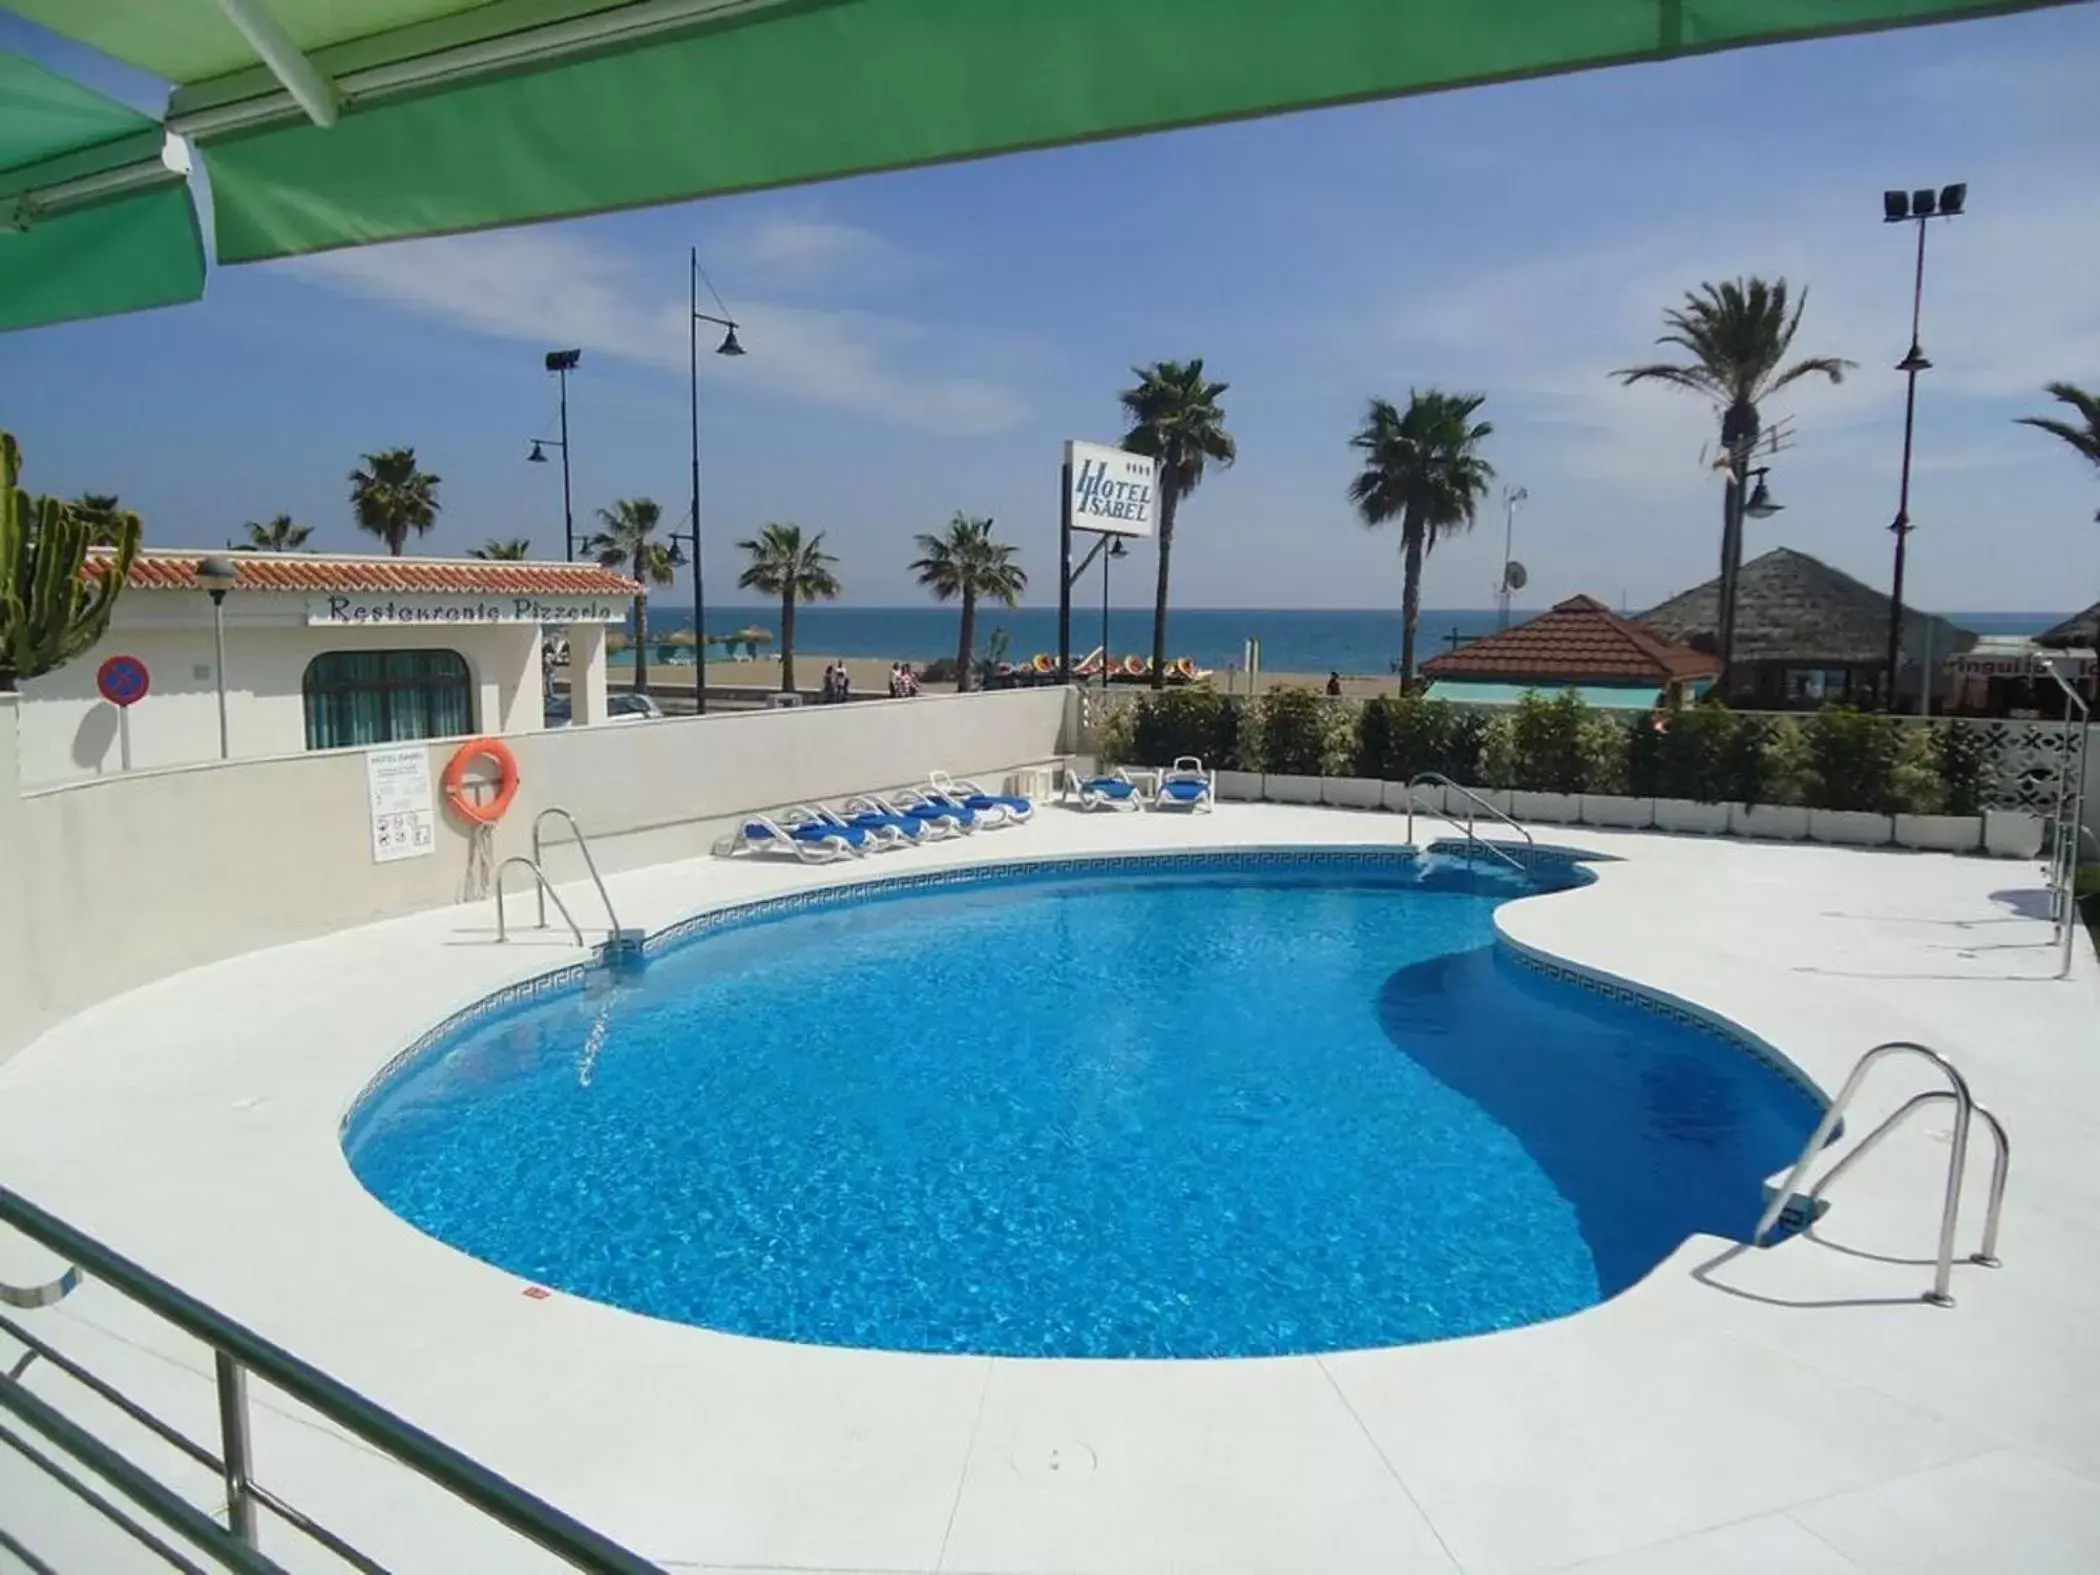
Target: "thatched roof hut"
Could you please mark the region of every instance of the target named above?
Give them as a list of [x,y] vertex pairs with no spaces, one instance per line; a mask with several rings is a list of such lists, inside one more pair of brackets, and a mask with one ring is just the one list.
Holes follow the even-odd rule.
[[2036,645],[2056,649],[2073,648],[2090,650],[2100,645],[2100,603],[2096,603],[2081,612],[2040,634],[2035,640]]
[[[1886,665],[1890,597],[1802,552],[1778,547],[1744,564],[1740,574],[1733,657],[1739,662],[1777,662],[1795,666],[1868,667]],[[1680,594],[1638,617],[1638,622],[1666,638],[1703,649],[1717,649],[1719,579]],[[1967,650],[1977,637],[1944,619],[1906,607],[1904,617],[1904,649],[1913,661],[1929,647],[1937,659]]]

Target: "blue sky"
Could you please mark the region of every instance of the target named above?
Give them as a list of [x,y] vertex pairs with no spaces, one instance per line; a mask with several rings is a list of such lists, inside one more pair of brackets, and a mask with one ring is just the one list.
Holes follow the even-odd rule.
[[[364,450],[408,442],[443,479],[444,519],[420,550],[457,553],[488,536],[525,535],[559,556],[559,469],[522,463],[530,437],[553,432],[555,397],[541,351],[583,345],[570,402],[579,511],[646,493],[681,515],[686,495],[684,249],[697,244],[752,353],[703,365],[704,513],[713,586],[734,576],[733,539],[775,518],[826,530],[851,602],[909,604],[911,537],[960,509],[994,515],[1052,601],[1059,441],[1118,435],[1116,396],[1134,362],[1201,354],[1221,379],[1242,461],[1209,479],[1185,510],[1174,557],[1178,605],[1374,607],[1398,602],[1397,543],[1352,519],[1348,438],[1367,398],[1431,385],[1485,393],[1500,477],[1530,490],[1516,527],[1536,606],[1579,590],[1640,608],[1714,572],[1721,493],[1697,462],[1713,417],[1687,395],[1613,384],[1610,369],[1649,358],[1663,308],[1700,280],[1756,271],[1812,286],[1799,348],[1860,362],[1843,387],[1798,385],[1767,415],[1795,417],[1799,437],[1770,476],[1786,512],[1751,529],[1751,546],[1792,545],[1885,585],[1900,439],[1911,232],[1879,223],[1882,187],[1968,181],[1971,213],[1931,235],[1910,573],[1912,598],[1948,610],[2071,610],[2100,597],[2100,486],[2067,449],[2011,420],[2046,407],[2045,381],[2100,385],[2100,143],[2089,88],[2100,76],[2100,8],[2089,4],[1995,20],[1629,68],[581,221],[217,271],[201,306],[0,338],[5,408],[41,491],[118,491],[164,546],[218,544],[248,521],[289,509],[329,548],[370,547],[351,527],[343,477]],[[1430,558],[1425,606],[1488,605],[1501,545],[1501,507]],[[0,13],[0,40],[77,70],[83,62]],[[152,105],[153,86],[87,64],[86,72]]]

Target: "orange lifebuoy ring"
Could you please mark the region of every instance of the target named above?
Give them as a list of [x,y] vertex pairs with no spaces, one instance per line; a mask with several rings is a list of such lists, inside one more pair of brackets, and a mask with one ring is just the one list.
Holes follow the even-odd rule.
[[[484,826],[492,826],[506,813],[520,786],[520,774],[515,756],[507,745],[497,738],[477,738],[461,746],[450,759],[442,775],[442,789],[448,806],[462,818]],[[497,792],[491,802],[479,803],[467,796],[465,789],[466,772],[471,765],[482,760],[491,761],[498,770]]]

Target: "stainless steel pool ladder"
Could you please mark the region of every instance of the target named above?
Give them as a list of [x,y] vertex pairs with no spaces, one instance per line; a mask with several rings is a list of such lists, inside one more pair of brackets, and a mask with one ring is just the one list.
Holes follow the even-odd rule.
[[[596,865],[585,834],[572,813],[564,807],[550,806],[536,814],[531,826],[532,862],[544,871],[543,826],[549,817],[557,817],[567,823],[606,913],[610,932],[617,937],[622,931],[606,886]],[[546,925],[546,888],[543,882],[539,895],[538,919],[541,927]]]
[[1465,841],[1489,852],[1514,868],[1524,870],[1527,866],[1495,844],[1479,836],[1475,830],[1476,808],[1516,831],[1528,846],[1535,846],[1535,840],[1530,832],[1511,816],[1471,790],[1456,783],[1441,773],[1426,771],[1418,774],[1407,783],[1407,843],[1414,846],[1415,787],[1425,783],[1437,784],[1462,796],[1469,806],[1463,822],[1445,809],[1426,812],[1436,814],[1453,827],[1464,831]]
[[494,896],[499,943],[507,941],[507,923],[505,915],[503,877],[513,866],[522,866],[532,874],[542,895],[538,928],[547,928],[544,901],[550,897],[570,928],[578,946],[583,947],[585,943],[580,927],[536,860],[526,855],[514,855],[499,865],[494,882]]
[[[216,1452],[14,1318],[0,1313],[0,1333],[26,1353],[11,1371],[0,1369],[0,1450],[7,1451],[173,1569],[281,1572],[284,1566],[261,1551],[261,1511],[292,1527],[351,1569],[385,1575],[385,1566],[256,1481],[247,1389],[249,1373],[350,1436],[380,1458],[444,1490],[473,1511],[572,1568],[601,1575],[663,1575],[654,1565],[540,1499],[6,1188],[0,1186],[0,1220],[71,1265],[60,1279],[31,1290],[0,1286],[0,1304],[20,1308],[52,1305],[89,1277],[212,1351],[219,1440]],[[195,1506],[161,1465],[150,1471],[83,1423],[102,1420],[104,1404],[143,1428],[223,1484],[224,1513],[212,1516]],[[21,1380],[38,1361],[84,1390],[90,1403],[62,1410]],[[24,1541],[42,1529],[14,1522],[0,1527],[0,1548],[34,1572],[53,1569]]]
[[1944,1191],[1933,1288],[1922,1299],[1939,1306],[1954,1306],[1949,1287],[1972,1115],[1981,1118],[1994,1139],[1995,1151],[1983,1241],[1968,1261],[1991,1268],[2000,1264],[1995,1252],[2009,1165],[2009,1139],[1998,1117],[1975,1102],[1965,1078],[1943,1054],[1911,1041],[1892,1041],[1873,1047],[1860,1058],[1786,1177],[1771,1198],[1752,1235],[1752,1245],[1760,1245],[1796,1197],[1798,1187],[1834,1131],[1869,1070],[1886,1056],[1905,1054],[1923,1057],[1945,1076],[1948,1087],[1918,1093],[1897,1108],[1828,1171],[1803,1198],[1807,1220],[1814,1221],[1815,1205],[1835,1182],[1916,1111],[1941,1099],[1954,1105],[1954,1125]]

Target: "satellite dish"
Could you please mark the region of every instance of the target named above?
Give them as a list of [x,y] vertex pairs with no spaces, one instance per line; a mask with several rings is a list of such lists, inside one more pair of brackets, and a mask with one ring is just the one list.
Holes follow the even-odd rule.
[[1525,566],[1519,561],[1513,559],[1506,562],[1503,579],[1504,589],[1511,591],[1520,591],[1528,584],[1528,572]]

